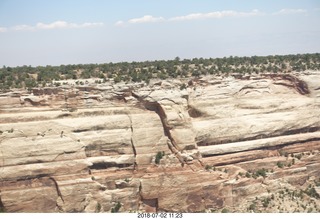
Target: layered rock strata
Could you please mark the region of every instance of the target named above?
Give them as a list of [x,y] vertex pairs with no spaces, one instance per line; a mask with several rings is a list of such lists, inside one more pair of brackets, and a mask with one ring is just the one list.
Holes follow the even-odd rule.
[[[292,211],[320,211],[319,191],[320,175],[320,92],[320,72],[293,75],[259,75],[246,79],[207,77],[166,81],[155,81],[148,85],[142,83],[130,84],[118,84],[108,83],[100,85],[64,86],[53,88],[36,88],[29,92],[18,90],[0,94],[0,208],[8,212],[110,212],[120,203],[120,212],[146,211],[151,212],[196,212],[229,210],[235,212],[245,212],[259,210],[267,212]],[[281,203],[281,191],[302,191],[302,197],[293,204],[284,205],[280,210],[274,203]],[[274,206],[264,204],[273,195]],[[310,193],[308,188],[314,188],[315,192]],[[184,90],[182,84],[188,84]]]

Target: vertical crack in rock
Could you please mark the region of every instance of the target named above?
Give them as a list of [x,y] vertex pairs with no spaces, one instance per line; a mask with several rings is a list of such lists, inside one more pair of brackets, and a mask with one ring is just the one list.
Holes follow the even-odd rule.
[[64,204],[64,200],[60,190],[57,182],[54,178],[50,176],[49,179],[51,179],[55,185],[56,191],[57,191],[57,195],[60,197]]
[[186,163],[189,167],[193,172],[195,170],[189,165],[187,163],[180,154],[177,144],[175,140],[172,136],[170,131],[172,128],[168,125],[167,118],[166,114],[161,104],[154,100],[154,102],[150,102],[139,96],[132,91],[131,92],[132,96],[137,99],[140,103],[142,103],[144,107],[148,110],[156,112],[159,117],[163,127],[164,133],[168,138],[168,146],[170,150],[176,157],[180,162],[182,166],[183,167]]
[[138,166],[136,160],[137,153],[136,150],[133,139],[133,124],[131,116],[129,113],[126,113],[126,114],[128,117],[130,122],[131,136],[131,143],[135,159],[134,164],[133,170],[137,170],[138,168]]

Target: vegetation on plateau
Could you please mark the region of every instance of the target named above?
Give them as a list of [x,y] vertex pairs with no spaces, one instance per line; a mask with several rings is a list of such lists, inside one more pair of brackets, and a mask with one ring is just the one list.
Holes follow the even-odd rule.
[[[128,82],[144,82],[148,83],[152,78],[159,78],[159,79],[188,77],[190,76],[197,77],[201,75],[226,75],[234,73],[244,74],[267,73],[281,73],[299,72],[307,70],[320,70],[320,54],[310,54],[263,56],[241,57],[233,56],[221,58],[207,58],[181,59],[177,57],[173,60],[162,60],[154,61],[95,64],[80,64],[76,65],[44,66],[33,67],[29,66],[13,67],[9,67],[3,66],[0,70],[0,90],[4,91],[15,88],[25,88],[29,89],[34,87],[57,86],[62,85],[56,81],[69,79],[80,80],[78,79],[99,78],[96,83],[101,83],[112,79],[116,83],[121,81]],[[77,84],[84,84],[84,81],[77,81]]]

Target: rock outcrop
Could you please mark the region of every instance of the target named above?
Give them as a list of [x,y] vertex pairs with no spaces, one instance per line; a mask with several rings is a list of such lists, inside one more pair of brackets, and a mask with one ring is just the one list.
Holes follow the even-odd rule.
[[[320,212],[319,186],[320,182],[320,89],[320,73],[263,75],[242,79],[207,76],[200,78],[169,81],[152,81],[148,86],[142,83],[128,84],[109,84],[74,86],[62,86],[55,88],[37,88],[29,92],[18,90],[0,94],[0,208],[8,212],[109,212],[120,204],[120,212],[146,211],[151,212],[196,212],[229,210],[235,212],[261,211],[268,212],[288,212],[301,211]],[[183,90],[181,84],[186,84],[187,88]]]

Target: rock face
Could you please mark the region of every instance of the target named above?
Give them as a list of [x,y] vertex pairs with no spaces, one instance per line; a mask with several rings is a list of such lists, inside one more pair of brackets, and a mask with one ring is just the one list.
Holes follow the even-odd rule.
[[[120,204],[120,212],[146,211],[191,212],[218,211],[225,209],[235,212],[262,211],[266,212],[297,211],[320,212],[319,188],[320,174],[320,72],[293,75],[259,75],[243,80],[232,78],[219,78],[210,76],[186,80],[152,82],[148,85],[141,84],[108,84],[35,89],[31,92],[15,91],[0,94],[0,208],[8,212],[111,212]],[[182,83],[188,84],[187,89],[180,89]],[[294,204],[289,203],[292,197]]]

